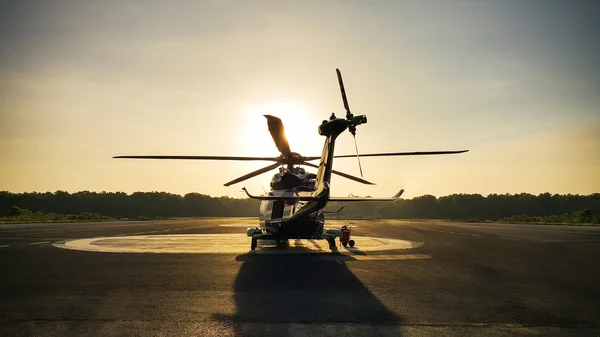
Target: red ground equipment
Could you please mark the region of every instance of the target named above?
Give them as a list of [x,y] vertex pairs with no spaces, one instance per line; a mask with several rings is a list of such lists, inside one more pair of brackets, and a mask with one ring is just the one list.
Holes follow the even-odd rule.
[[340,243],[345,247],[350,244],[350,247],[354,247],[355,243],[354,240],[350,240],[351,234],[351,227],[344,225],[341,229]]

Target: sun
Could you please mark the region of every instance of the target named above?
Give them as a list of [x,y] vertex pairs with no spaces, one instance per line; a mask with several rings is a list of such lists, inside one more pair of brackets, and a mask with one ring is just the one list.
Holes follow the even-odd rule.
[[323,138],[318,135],[317,130],[318,124],[306,111],[301,104],[292,102],[274,102],[253,105],[245,109],[244,118],[244,124],[243,141],[247,155],[256,156],[260,156],[279,155],[274,143],[268,130],[266,118],[262,115],[272,115],[278,117],[282,120],[284,127],[286,136],[290,145],[291,150],[305,156],[317,156],[321,154]]

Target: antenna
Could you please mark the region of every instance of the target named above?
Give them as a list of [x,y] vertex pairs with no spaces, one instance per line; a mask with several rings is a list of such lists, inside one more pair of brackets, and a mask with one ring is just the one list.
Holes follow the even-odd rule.
[[360,172],[361,176],[362,178],[363,176],[362,168],[361,166],[359,154],[357,147],[356,137],[353,135],[355,147],[356,153],[357,158]]

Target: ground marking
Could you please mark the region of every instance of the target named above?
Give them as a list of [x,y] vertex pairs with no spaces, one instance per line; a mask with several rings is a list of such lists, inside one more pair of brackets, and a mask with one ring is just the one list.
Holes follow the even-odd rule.
[[219,227],[239,227],[246,228],[251,227],[249,228],[254,228],[258,226],[258,224],[220,224]]
[[349,261],[357,260],[359,261],[368,260],[405,260],[426,259],[430,259],[432,256],[425,254],[399,254],[395,255],[345,255]]
[[28,243],[31,245],[36,245],[50,243],[50,241],[41,241],[43,242],[38,242]]
[[[218,253],[223,254],[246,254],[250,255],[261,254],[330,254],[329,246],[323,241],[313,240],[290,240],[286,247],[277,246],[274,241],[260,239],[257,251],[250,251],[250,240],[245,234],[170,234],[168,235],[149,235],[78,239],[54,244],[54,247],[78,250],[102,252],[127,253],[179,253],[212,254]],[[353,260],[370,259],[391,259],[391,255],[378,257],[370,254],[385,251],[394,251],[410,249],[421,246],[422,242],[417,242],[395,239],[352,236],[358,245],[353,248],[340,248],[339,251],[342,255],[346,255],[345,259]],[[407,259],[399,256],[392,259]],[[361,257],[367,252],[367,257]],[[348,257],[357,257],[353,259]]]

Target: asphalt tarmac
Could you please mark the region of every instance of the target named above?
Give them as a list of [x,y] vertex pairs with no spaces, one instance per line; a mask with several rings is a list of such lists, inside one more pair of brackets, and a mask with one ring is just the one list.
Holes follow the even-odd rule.
[[[236,218],[167,221],[0,225],[0,336],[36,335],[169,336],[269,336],[362,335],[372,336],[469,335],[549,335],[600,336],[600,227],[482,224],[404,221],[354,221],[355,249],[340,248],[335,254],[330,252],[325,241],[294,241],[280,248],[265,241],[255,252],[249,252],[250,240],[240,235],[257,220]],[[339,226],[340,222],[328,222],[329,227]]]

